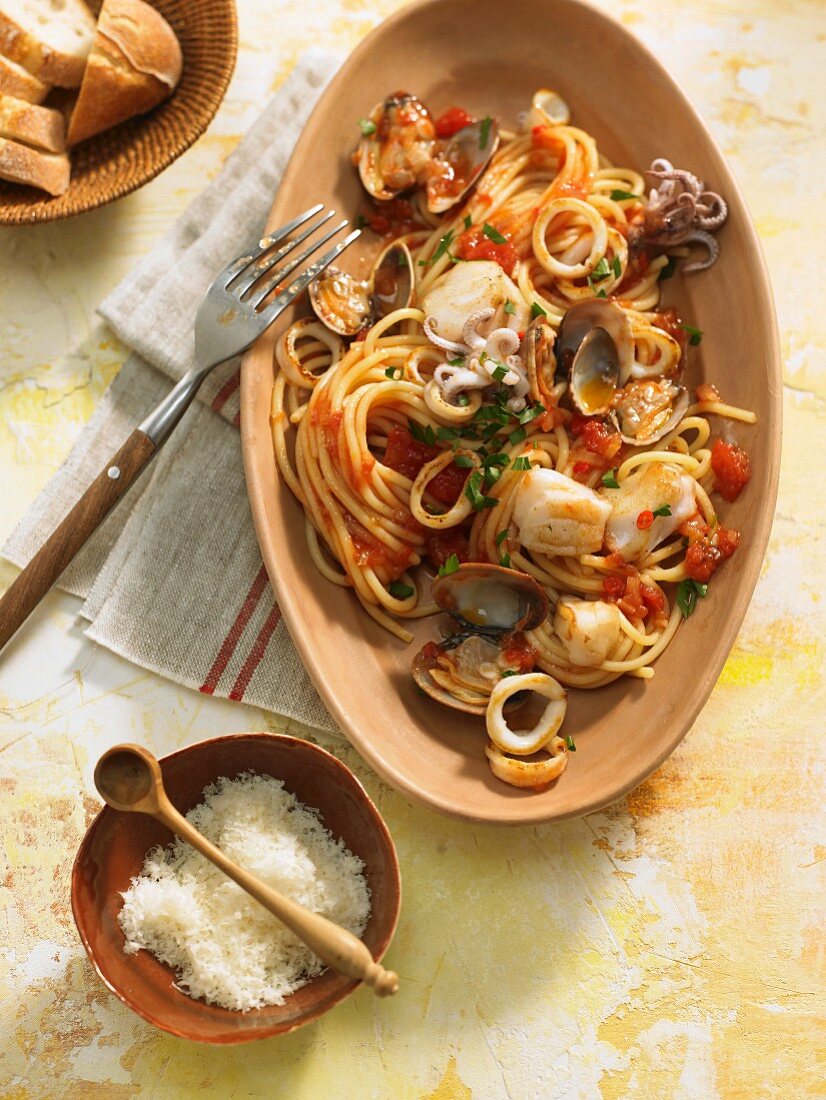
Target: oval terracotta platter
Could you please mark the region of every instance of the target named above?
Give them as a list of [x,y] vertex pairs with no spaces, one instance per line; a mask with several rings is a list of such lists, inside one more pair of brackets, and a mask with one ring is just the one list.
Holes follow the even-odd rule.
[[[672,752],[693,723],[715,684],[745,614],[763,559],[772,520],[779,468],[781,393],[779,349],[771,293],[756,234],[735,181],[702,121],[658,61],[613,20],[573,0],[428,0],[404,8],[365,38],[330,84],[301,136],[272,209],[269,227],[280,225],[313,202],[324,202],[353,217],[365,201],[350,155],[358,137],[357,122],[387,93],[402,89],[417,93],[435,114],[458,103],[479,117],[490,113],[513,127],[537,87],[554,87],[570,104],[574,122],[594,134],[601,149],[613,162],[643,169],[658,155],[697,173],[730,202],[729,220],[719,235],[721,258],[709,272],[674,278],[665,284],[664,301],[706,332],[700,349],[693,349],[688,384],[713,379],[727,401],[756,410],[758,425],[727,427],[750,452],[754,477],[738,501],[723,510],[726,523],[742,530],[741,548],[715,577],[708,596],[656,664],[653,680],[623,679],[593,692],[571,692],[564,732],[575,736],[577,749],[560,781],[542,793],[515,790],[492,777],[484,756],[485,722],[444,708],[418,692],[409,674],[410,659],[424,641],[438,636],[435,619],[417,621],[415,642],[405,647],[368,618],[351,592],[320,577],[307,554],[302,510],[276,473],[269,422],[274,340],[294,316],[309,312],[305,300],[246,355],[242,375],[242,441],[251,506],[264,560],[295,644],[322,698],[348,738],[382,777],[408,796],[443,812],[469,820],[519,824],[574,817],[608,804],[639,784]],[[373,243],[360,256],[351,248],[344,266],[361,272]]]

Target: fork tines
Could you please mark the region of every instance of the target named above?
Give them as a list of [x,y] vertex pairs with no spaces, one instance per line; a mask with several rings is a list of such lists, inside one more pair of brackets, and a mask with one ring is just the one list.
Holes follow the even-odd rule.
[[[314,221],[309,221],[324,209],[323,204],[317,204],[261,240],[257,248],[233,262],[224,271],[226,290],[245,304],[258,310],[273,291],[279,289],[279,294],[261,312],[262,319],[267,314],[275,316],[306,288],[317,275],[332,263],[341,252],[360,236],[360,230],[354,230],[297,276],[288,286],[281,285],[316,252],[349,224],[345,219],[313,241],[282,266],[276,266],[295,249],[335,216],[335,210],[330,210]],[[291,237],[297,228],[302,231]]]

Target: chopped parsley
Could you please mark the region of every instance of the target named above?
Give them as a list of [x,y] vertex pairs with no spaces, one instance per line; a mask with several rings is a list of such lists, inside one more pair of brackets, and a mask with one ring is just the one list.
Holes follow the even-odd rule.
[[456,398],[456,404],[459,406],[466,407],[469,403],[469,399],[468,395],[464,393],[460,393]]
[[511,562],[510,554],[506,552],[506,553],[500,555],[499,562],[500,566],[506,568],[510,568]]
[[615,489],[621,488],[616,478],[617,468],[615,468],[610,471],[603,474],[602,477],[602,483],[606,488]]
[[616,279],[620,278],[622,274],[622,269],[621,262],[619,256],[615,256],[611,262],[610,266],[613,273]]
[[508,435],[509,442],[513,445],[516,445],[521,442],[526,438],[526,431],[523,427],[519,427]]
[[479,149],[484,150],[488,144],[492,120],[491,116],[487,116],[481,120],[479,136]]
[[689,343],[693,346],[699,345],[702,339],[703,331],[693,326],[682,323],[678,326],[690,335]]
[[358,120],[358,125],[363,136],[369,136],[375,133],[377,128],[375,122],[368,118],[362,118]]
[[471,456],[464,454],[456,454],[453,461],[456,466],[462,468],[472,468],[475,464],[473,459]]
[[514,669],[506,669],[501,672],[501,678],[514,676],[519,675],[518,670]]
[[388,586],[389,593],[396,598],[402,600],[409,598],[415,594],[415,589],[412,587],[396,580]]
[[545,309],[537,302],[533,302],[531,306],[531,315],[532,319],[536,319],[540,316],[547,317],[547,313]]
[[433,428],[429,425],[423,426],[409,417],[408,422],[408,429],[414,439],[429,446],[433,446],[436,441],[436,435]]
[[498,467],[503,467],[507,466],[509,460],[506,454],[500,452],[487,455],[482,461],[483,468]]
[[483,234],[494,243],[499,244],[504,244],[508,242],[508,238],[486,221],[483,226]]
[[509,299],[507,299],[504,304],[504,313],[508,315],[514,315],[516,312],[516,308],[513,302]]
[[354,224],[355,228],[359,229],[363,229],[368,224],[363,214],[359,213],[354,220]]
[[448,365],[455,366],[462,366],[465,362],[465,358],[461,356],[455,358],[448,361]]
[[608,262],[604,256],[599,261],[592,272],[588,277],[588,283],[592,286],[596,283],[601,281],[610,276],[611,271]]
[[384,373],[389,379],[393,379],[400,378],[402,373],[402,367],[397,367],[392,366],[385,369]]
[[502,543],[509,535],[509,531],[507,528],[498,532],[495,538],[496,546],[500,548]]
[[508,367],[504,364],[498,362],[492,373],[492,378],[498,382],[503,382],[509,372]]
[[658,517],[656,516],[664,517],[672,515],[672,511],[670,505],[664,504],[659,507],[652,512],[653,516]]
[[457,554],[453,553],[446,560],[443,565],[440,566],[438,572],[439,576],[446,576],[454,573],[459,569],[460,563]]
[[530,459],[526,456],[518,456],[513,460],[512,467],[514,470],[521,471],[525,471],[530,470],[531,466]]
[[464,490],[465,496],[469,499],[474,510],[480,511],[486,508],[491,508],[496,506],[498,502],[495,498],[490,497],[484,494],[482,490],[485,476],[481,471],[475,471],[468,479]]
[[614,201],[622,201],[641,198],[638,195],[621,189],[613,189],[610,194],[610,198]]
[[677,589],[677,602],[684,619],[690,617],[696,609],[698,598],[705,598],[708,590],[708,584],[700,583],[690,578],[686,578],[679,583]]
[[450,246],[454,240],[455,234],[453,230],[449,230],[439,241],[436,249],[429,260],[418,260],[419,266],[429,266],[448,253]]
[[520,425],[525,425],[545,413],[547,409],[541,404],[533,404],[535,405],[529,406],[517,415]]
[[463,222],[466,229],[470,229],[472,225],[472,219],[469,214],[464,217]]
[[572,752],[577,751],[575,742],[572,736],[570,734],[566,736],[566,745],[568,750]]
[[607,298],[607,296],[606,292],[604,288],[602,288],[597,292],[596,297],[599,298]]
[[436,431],[436,436],[438,440],[447,441],[453,441],[459,439],[461,435],[460,429],[439,426]]

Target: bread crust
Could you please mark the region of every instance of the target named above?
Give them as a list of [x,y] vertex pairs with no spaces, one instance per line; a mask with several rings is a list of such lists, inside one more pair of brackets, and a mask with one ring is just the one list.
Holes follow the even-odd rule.
[[35,105],[11,96],[0,96],[0,136],[57,154],[65,151],[65,124],[63,116],[58,111]]
[[46,191],[53,196],[59,196],[68,189],[70,176],[70,163],[66,154],[54,154],[34,149],[29,146],[0,137],[0,178],[19,184],[33,186]]
[[152,109],[170,95],[179,81],[182,69],[182,56],[179,43],[172,29],[156,10],[140,0],[104,0],[97,32],[76,106],[70,120],[67,141],[72,146],[127,119]]
[[[21,65],[43,82],[64,87],[78,87],[82,82],[88,50],[74,55],[55,49],[30,32],[11,15],[0,0],[0,53]],[[91,41],[94,24],[89,10],[84,7],[83,11],[88,19],[89,36]]]
[[34,104],[41,104],[46,97],[50,89],[50,85],[46,84],[30,73],[25,68],[5,57],[0,54],[0,94],[10,95]]

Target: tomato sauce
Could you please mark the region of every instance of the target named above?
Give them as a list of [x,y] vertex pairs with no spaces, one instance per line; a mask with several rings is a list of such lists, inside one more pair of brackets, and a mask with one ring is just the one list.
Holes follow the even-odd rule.
[[735,500],[751,476],[751,463],[747,452],[735,444],[719,440],[712,447],[711,465],[715,476],[715,488],[726,501],[731,502]]
[[[416,477],[424,465],[441,453],[440,448],[423,443],[413,438],[410,432],[403,428],[393,427],[389,433],[383,463],[412,480]],[[463,490],[469,471],[458,467],[451,463],[432,478],[428,484],[428,492],[439,502],[446,505],[454,505],[459,498]]]
[[366,222],[372,230],[381,236],[394,238],[411,232],[422,227],[417,221],[411,204],[407,199],[395,198],[380,204],[374,202],[371,211],[363,216]]
[[513,245],[508,240],[504,243],[497,243],[484,235],[482,230],[471,228],[460,235],[456,247],[456,254],[463,260],[491,260],[497,263],[509,276],[513,275],[518,259],[518,255]]
[[350,512],[345,510],[342,515],[352,542],[355,559],[359,565],[375,568],[385,567],[393,580],[402,574],[408,566],[413,550],[409,545],[400,550],[395,551],[383,544],[370,533]]
[[532,671],[536,664],[537,657],[536,652],[522,633],[518,632],[508,636],[504,642],[501,651],[501,655],[508,668],[514,669],[520,674]]
[[434,567],[439,568],[444,565],[449,558],[455,554],[461,564],[470,560],[470,552],[468,534],[461,528],[455,527],[441,531],[432,531],[427,534],[425,541],[425,547],[427,555]]
[[616,457],[622,446],[622,441],[620,433],[612,429],[605,421],[592,417],[586,417],[580,414],[575,414],[572,418],[569,426],[571,431],[587,451],[600,455],[603,459],[610,461]]
[[441,139],[449,139],[462,129],[474,122],[474,118],[460,107],[454,106],[445,111],[435,122],[435,128],[436,136]]
[[707,583],[720,564],[734,553],[740,541],[740,533],[734,529],[717,524],[713,532],[698,513],[679,528],[681,534],[689,540],[684,563],[687,576],[698,583]]

